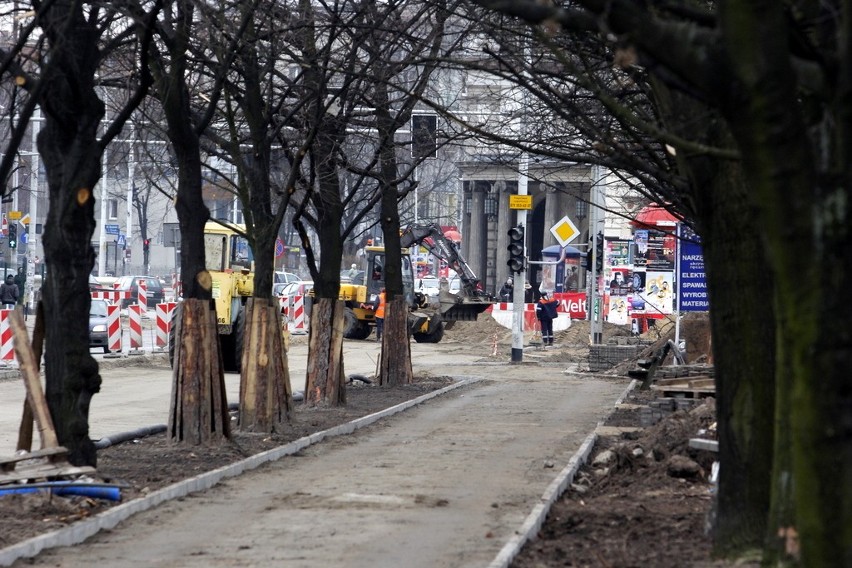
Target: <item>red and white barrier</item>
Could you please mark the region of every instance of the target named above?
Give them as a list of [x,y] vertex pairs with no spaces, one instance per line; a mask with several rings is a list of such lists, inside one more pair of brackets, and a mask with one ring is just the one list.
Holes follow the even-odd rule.
[[0,310],[0,361],[6,363],[14,360],[15,356],[13,344],[13,334],[9,318],[10,314],[15,310],[2,309],[4,310]]
[[130,338],[130,354],[142,354],[142,337],[141,316],[143,309],[139,304],[129,306],[128,311],[129,316]]
[[[513,313],[513,303],[498,303],[493,306],[491,310],[491,315],[497,323],[506,328],[512,329]],[[536,304],[532,303],[524,303],[523,320],[523,330],[529,332],[539,329],[539,324],[536,316],[535,309]],[[562,331],[569,328],[571,323],[571,316],[563,311],[560,305],[557,309],[557,318],[553,320],[553,332]]]
[[138,305],[141,307],[142,311],[147,311],[147,285],[145,279],[138,279],[137,294]]
[[290,298],[291,300],[289,314],[289,323],[288,327],[291,333],[296,334],[307,334],[307,327],[304,300],[304,296],[300,295],[297,295]]
[[116,305],[111,305],[107,307],[107,317],[108,347],[111,352],[116,354],[112,356],[119,356],[122,349],[122,333],[120,317],[120,306]]
[[174,312],[176,306],[176,302],[161,303],[156,305],[156,338],[155,349],[162,352],[168,348],[169,333]]
[[119,302],[121,300],[130,298],[130,290],[123,291],[115,290],[99,290],[97,291],[91,291],[91,299],[102,299],[114,304]]

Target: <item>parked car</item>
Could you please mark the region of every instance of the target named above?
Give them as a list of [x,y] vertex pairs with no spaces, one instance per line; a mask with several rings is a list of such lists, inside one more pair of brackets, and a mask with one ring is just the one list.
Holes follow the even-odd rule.
[[416,280],[415,292],[420,292],[430,299],[438,297],[439,287],[439,279],[434,277],[424,277]]
[[286,285],[278,296],[305,296],[313,287],[313,281],[299,281],[295,282],[292,282]]
[[102,348],[105,354],[110,352],[109,346],[107,322],[107,311],[108,303],[104,300],[91,299],[89,318],[89,344],[90,348]]
[[277,283],[273,284],[273,296],[277,297],[282,296],[282,293],[285,288],[290,284],[282,282],[281,283]]
[[164,289],[157,278],[149,276],[121,276],[117,283],[117,289],[121,291],[130,291],[130,299],[122,299],[121,307],[126,308],[130,305],[138,302],[138,282],[144,278],[146,285],[146,304],[149,309],[154,308],[156,304],[164,302],[165,294]]
[[293,273],[280,271],[276,271],[274,274],[274,283],[285,283],[285,284],[302,280],[297,274]]

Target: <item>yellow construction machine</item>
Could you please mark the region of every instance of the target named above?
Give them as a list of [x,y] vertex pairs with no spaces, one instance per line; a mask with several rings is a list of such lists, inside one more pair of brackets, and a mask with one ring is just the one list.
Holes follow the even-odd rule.
[[[438,224],[412,225],[401,234],[401,243],[404,250],[416,245],[425,247],[431,254],[447,263],[448,267],[458,275],[461,285],[458,294],[450,293],[448,286],[441,286],[437,299],[433,300],[414,290],[415,276],[410,256],[406,252],[402,258],[402,268],[404,295],[410,308],[409,322],[412,335],[417,342],[436,343],[442,339],[445,326],[451,322],[476,320],[478,315],[495,303],[494,299],[483,291],[480,281],[469,267],[456,247],[444,234]],[[364,250],[363,270],[354,281],[341,283],[340,298],[346,302],[346,322],[344,336],[351,339],[367,339],[375,322],[375,313],[370,306],[385,285],[384,277],[385,247],[367,246]]]

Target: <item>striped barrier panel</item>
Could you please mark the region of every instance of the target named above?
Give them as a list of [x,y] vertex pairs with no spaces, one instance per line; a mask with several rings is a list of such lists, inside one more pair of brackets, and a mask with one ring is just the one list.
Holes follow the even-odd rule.
[[300,295],[296,295],[291,298],[290,308],[289,329],[292,334],[307,334],[308,330],[307,329],[304,301],[304,296]]
[[15,356],[13,342],[13,334],[9,318],[10,315],[14,310],[1,309],[0,312],[0,361],[5,363],[14,360]]
[[161,303],[156,305],[156,341],[155,346],[157,351],[165,351],[168,346],[170,326],[176,305],[176,302]]
[[113,290],[97,290],[90,293],[92,299],[102,299],[114,304],[124,299],[129,299],[131,294],[129,290],[125,291]]
[[147,282],[143,279],[139,279],[137,289],[137,301],[139,305],[143,311],[147,311]]
[[107,307],[107,321],[108,343],[108,348],[114,357],[120,356],[122,349],[122,333],[120,315],[120,307],[117,305],[111,305]]
[[130,354],[139,354],[143,353],[141,349],[142,347],[142,339],[141,316],[143,310],[140,305],[136,304],[128,307],[130,334]]

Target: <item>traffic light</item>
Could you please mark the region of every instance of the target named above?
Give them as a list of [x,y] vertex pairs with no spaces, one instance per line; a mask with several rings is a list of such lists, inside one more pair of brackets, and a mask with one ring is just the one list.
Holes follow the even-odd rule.
[[603,272],[604,260],[604,237],[602,232],[597,233],[596,250],[596,269],[598,274],[601,274]]
[[590,235],[588,242],[588,245],[586,251],[583,263],[583,268],[587,271],[592,271],[593,246],[593,240]]
[[143,242],[143,252],[146,253],[149,251],[150,239],[144,239]]
[[10,249],[15,249],[17,245],[17,226],[15,222],[11,222],[8,227],[8,243]]
[[411,115],[411,131],[412,135],[411,156],[417,158],[425,158],[436,157],[437,143],[437,115],[433,114]]
[[524,271],[525,267],[524,245],[525,239],[525,231],[523,225],[519,225],[508,230],[509,242],[507,249],[509,253],[509,259],[507,264],[512,272],[516,273],[520,273]]

